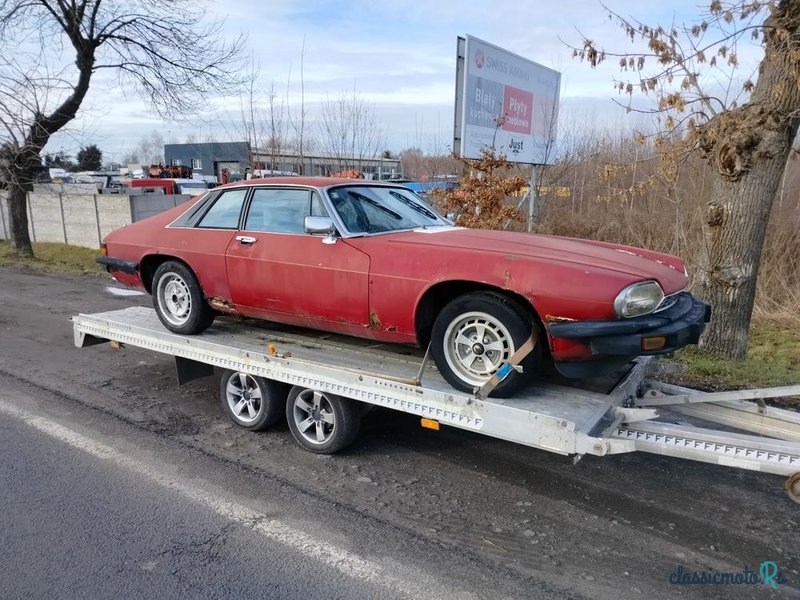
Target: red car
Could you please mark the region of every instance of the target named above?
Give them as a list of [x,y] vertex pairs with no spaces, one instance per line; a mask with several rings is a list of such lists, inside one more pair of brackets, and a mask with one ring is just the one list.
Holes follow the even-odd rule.
[[454,227],[405,187],[362,180],[293,177],[243,181],[217,188],[172,210],[114,231],[106,237],[100,262],[122,283],[145,288],[151,294],[161,322],[174,333],[195,334],[209,327],[218,313],[236,314],[383,341],[428,346],[444,378],[459,390],[471,391],[487,382],[531,336],[538,340],[534,350],[493,390],[496,396],[508,396],[522,387],[531,374],[551,362],[563,376],[582,377],[608,372],[639,355],[668,353],[698,340],[711,309],[686,292],[687,277],[682,260],[669,255],[605,243],[557,237]]

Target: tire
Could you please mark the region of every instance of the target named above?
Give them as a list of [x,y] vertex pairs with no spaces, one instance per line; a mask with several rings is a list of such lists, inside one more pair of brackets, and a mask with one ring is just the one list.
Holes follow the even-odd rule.
[[335,395],[295,385],[289,393],[286,405],[286,416],[290,430],[296,441],[307,450],[320,454],[329,454],[337,452],[352,443],[359,431],[361,422],[361,403]]
[[[507,362],[518,348],[528,339],[535,326],[532,316],[514,301],[499,293],[482,291],[465,294],[457,297],[446,305],[435,319],[431,334],[431,351],[437,367],[447,382],[461,391],[473,392],[487,382],[502,364]],[[542,365],[541,338],[521,363],[523,374],[513,371],[491,392],[490,397],[509,397],[523,388]]]
[[215,314],[206,301],[202,290],[193,272],[185,264],[175,261],[166,261],[159,266],[155,272],[152,285],[152,293],[153,303],[159,318],[164,326],[172,332],[190,335],[200,333],[209,327],[214,320]]
[[253,431],[261,431],[275,425],[283,418],[286,396],[285,387],[276,382],[248,374],[225,370],[221,378],[220,385],[220,396],[223,409],[235,424],[243,428]]

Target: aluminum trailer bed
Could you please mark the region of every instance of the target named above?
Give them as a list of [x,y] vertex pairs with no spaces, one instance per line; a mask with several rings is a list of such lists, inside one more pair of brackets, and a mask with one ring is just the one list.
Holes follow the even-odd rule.
[[[442,424],[565,455],[604,455],[641,451],[786,476],[786,491],[793,500],[800,503],[800,412],[765,406],[764,398],[800,395],[800,386],[710,393],[665,384],[647,379],[660,366],[654,361],[640,360],[605,389],[596,391],[539,380],[523,393],[508,399],[484,399],[455,390],[442,379],[433,365],[413,349],[292,328],[251,326],[220,318],[207,332],[194,336],[175,335],[164,328],[151,308],[136,307],[73,317],[75,344],[80,348],[106,342],[140,347],[175,357],[179,384],[211,374],[215,367],[417,415],[434,428]],[[676,417],[693,423],[675,422]],[[722,430],[707,424],[723,425]]]

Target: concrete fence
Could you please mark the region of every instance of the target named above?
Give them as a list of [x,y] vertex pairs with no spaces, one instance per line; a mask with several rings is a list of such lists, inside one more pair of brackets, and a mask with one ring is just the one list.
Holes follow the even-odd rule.
[[[164,211],[185,201],[190,196],[156,194],[131,196],[125,195],[35,191],[28,194],[28,212],[30,237],[33,241],[63,243],[96,249],[110,231]],[[10,228],[6,192],[0,192],[0,239],[10,239]]]

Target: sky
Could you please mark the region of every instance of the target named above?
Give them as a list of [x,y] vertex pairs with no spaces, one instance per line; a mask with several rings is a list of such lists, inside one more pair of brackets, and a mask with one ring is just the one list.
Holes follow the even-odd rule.
[[[597,0],[409,0],[388,2],[363,0],[233,0],[207,5],[206,9],[225,19],[224,34],[230,39],[247,36],[246,49],[260,66],[259,85],[267,89],[273,82],[295,108],[300,99],[300,62],[303,57],[305,99],[312,123],[318,116],[320,100],[353,90],[373,104],[383,131],[386,149],[397,152],[414,145],[427,152],[447,152],[452,143],[456,37],[469,34],[561,72],[561,128],[601,123],[611,129],[628,129],[641,116],[627,115],[613,100],[626,100],[613,89],[612,80],[621,74],[614,60],[595,70],[574,58],[568,44],[579,45],[583,34],[607,49],[629,50],[637,46],[625,37]],[[96,79],[80,114],[68,133],[57,136],[46,150],[73,153],[82,145],[97,143],[107,160],[118,160],[155,129],[169,142],[184,142],[188,136],[226,141],[236,138],[232,122],[239,110],[236,98],[210,99],[207,112],[178,121],[162,122],[135,92],[119,88],[113,78]],[[605,4],[623,16],[654,24],[691,23],[705,13],[705,4],[696,0],[651,1],[606,0]],[[741,53],[745,71],[753,69],[759,56],[757,47]]]

